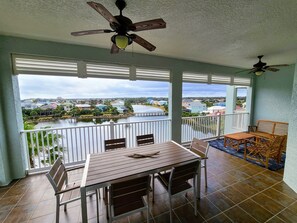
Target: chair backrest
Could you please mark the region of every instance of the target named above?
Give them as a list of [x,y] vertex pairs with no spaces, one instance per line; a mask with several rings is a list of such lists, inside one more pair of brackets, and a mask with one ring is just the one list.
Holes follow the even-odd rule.
[[209,148],[209,143],[202,140],[196,139],[198,138],[193,138],[192,142],[191,143],[190,149],[193,153],[194,152],[203,158],[207,157],[208,152]]
[[137,145],[139,146],[144,145],[154,144],[154,135],[152,134],[145,134],[147,135],[142,135],[136,136]]
[[55,192],[59,192],[63,187],[68,180],[67,172],[65,167],[61,160],[60,156],[55,162],[48,173],[46,173],[46,175],[51,184],[55,191]]
[[131,209],[138,209],[138,207],[134,205],[139,202],[142,198],[143,196],[148,195],[150,187],[150,176],[148,175],[149,176],[140,177],[135,179],[129,180],[126,181],[113,184],[110,187],[110,204],[113,208],[114,214],[115,216],[120,215],[126,212],[131,211]]
[[273,138],[268,145],[271,148],[268,148],[272,151],[270,152],[275,151],[280,151],[282,149],[284,140],[286,139],[286,136],[284,135],[274,135]]
[[111,150],[115,149],[126,148],[126,139],[124,138],[118,138],[120,139],[115,139],[105,140],[105,151]]
[[200,161],[198,160],[181,166],[173,167],[170,175],[169,184],[169,188],[171,188],[171,193],[176,189],[174,188],[178,189],[180,187],[182,187],[185,182],[190,179],[195,178],[195,177],[197,174],[198,169]]

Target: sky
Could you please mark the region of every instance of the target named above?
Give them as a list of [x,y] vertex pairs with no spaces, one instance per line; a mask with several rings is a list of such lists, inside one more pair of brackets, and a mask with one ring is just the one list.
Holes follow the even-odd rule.
[[[75,77],[40,76],[38,75],[19,75],[18,78],[19,82],[21,99],[38,98],[46,98],[51,99],[59,97],[66,98],[107,98],[140,97],[168,97],[169,93],[169,83],[165,82],[147,81],[138,81],[120,80],[110,79],[88,78],[84,79]],[[226,97],[226,85],[213,85],[201,84],[183,83],[183,97]]]

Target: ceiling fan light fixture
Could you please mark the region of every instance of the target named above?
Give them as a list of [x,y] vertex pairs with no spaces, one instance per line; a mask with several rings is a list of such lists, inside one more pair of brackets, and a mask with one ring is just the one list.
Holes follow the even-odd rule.
[[256,76],[259,76],[263,74],[265,72],[263,70],[259,70],[255,72]]
[[113,35],[111,39],[114,44],[116,44],[116,45],[119,49],[123,50],[129,45],[132,43],[132,39],[128,36],[127,35],[123,35],[117,34],[119,35]]
[[116,35],[115,39],[115,43],[117,47],[123,50],[124,49],[128,46],[128,37],[124,35]]

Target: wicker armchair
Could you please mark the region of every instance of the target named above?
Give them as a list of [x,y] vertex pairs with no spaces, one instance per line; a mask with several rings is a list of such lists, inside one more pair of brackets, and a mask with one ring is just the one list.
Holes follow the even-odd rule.
[[247,158],[258,161],[263,164],[267,169],[269,164],[269,159],[274,159],[279,163],[281,159],[281,157],[283,142],[285,140],[286,136],[285,136],[276,135],[271,138],[273,139],[265,139],[257,137],[256,140],[249,140],[247,143],[247,147],[245,151],[244,158],[247,159]]

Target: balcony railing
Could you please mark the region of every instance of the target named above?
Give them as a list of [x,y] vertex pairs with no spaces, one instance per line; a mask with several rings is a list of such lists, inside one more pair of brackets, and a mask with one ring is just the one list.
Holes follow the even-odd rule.
[[247,131],[249,123],[249,113],[238,113],[234,114],[230,114],[220,115],[220,114],[213,116],[206,116],[190,117],[182,118],[182,143],[188,143],[195,137],[201,139],[208,139],[217,137],[218,138],[224,135],[229,133]]
[[[27,153],[27,164],[29,172],[41,171],[48,168],[54,161],[58,157],[62,157],[65,164],[72,165],[78,164],[84,162],[88,154],[93,153],[100,153],[104,152],[104,142],[106,139],[119,138],[126,138],[127,147],[132,147],[136,146],[136,136],[146,134],[153,133],[155,137],[155,142],[159,143],[171,140],[171,119],[137,122],[116,123],[112,122],[108,124],[103,124],[74,127],[52,128],[47,128],[32,130],[25,130],[21,131],[21,135],[24,148]],[[249,113],[240,113],[238,114],[196,117],[182,118],[182,143],[187,143],[191,141],[193,137],[204,139],[222,136],[225,133],[243,131],[247,130]]]

